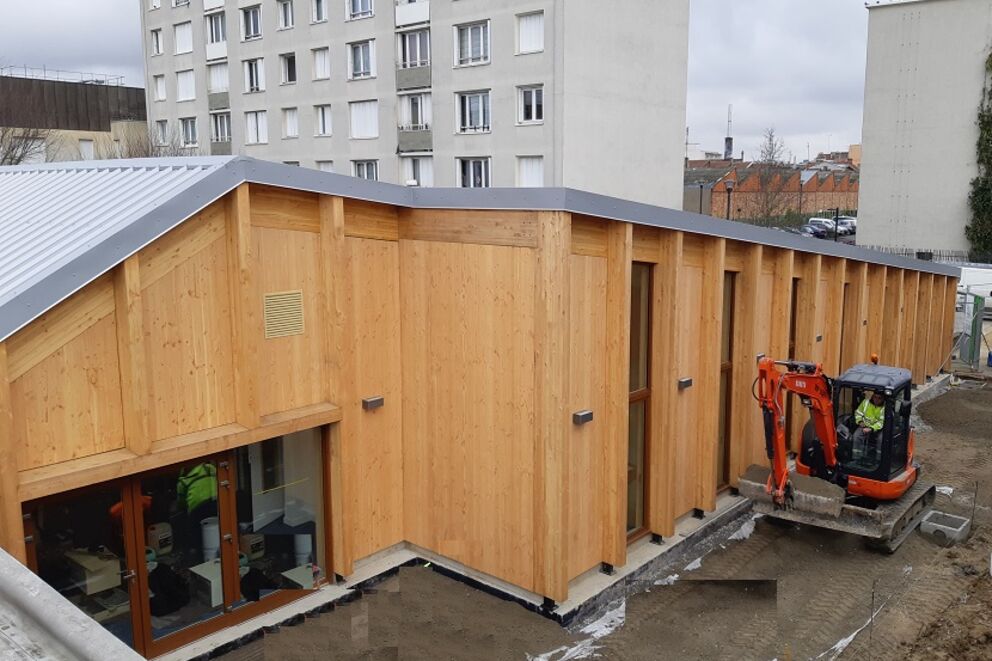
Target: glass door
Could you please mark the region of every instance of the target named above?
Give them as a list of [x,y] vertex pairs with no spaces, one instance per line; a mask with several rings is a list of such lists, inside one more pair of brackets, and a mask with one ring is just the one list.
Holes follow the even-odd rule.
[[215,458],[206,458],[158,470],[140,477],[135,485],[140,508],[136,517],[139,539],[144,540],[145,566],[138,572],[142,587],[142,606],[146,621],[145,631],[149,644],[221,615],[225,609],[224,571],[231,562],[225,546],[221,513],[221,492],[228,479],[226,466]]
[[131,486],[126,483],[115,482],[78,490],[25,504],[25,529],[29,568],[67,599],[129,646],[140,651],[140,641],[136,641],[133,632],[139,630],[140,609],[132,607],[138,603],[137,564],[141,555],[129,532],[133,516]]

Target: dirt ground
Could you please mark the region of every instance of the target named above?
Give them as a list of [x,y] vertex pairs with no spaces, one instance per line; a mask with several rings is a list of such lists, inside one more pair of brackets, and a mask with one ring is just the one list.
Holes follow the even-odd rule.
[[672,576],[628,597],[587,628],[570,632],[529,611],[421,567],[406,568],[360,599],[296,626],[283,628],[223,657],[224,661],[335,659],[500,659],[558,661],[587,658],[620,659],[846,659],[992,659],[992,579],[989,574],[992,509],[992,385],[982,389],[959,388],[918,408],[916,447],[923,478],[940,486],[936,509],[976,517],[975,532],[966,544],[944,549],[915,532],[893,556],[868,551],[858,537],[750,518],[740,530],[732,530],[706,555],[672,571]]

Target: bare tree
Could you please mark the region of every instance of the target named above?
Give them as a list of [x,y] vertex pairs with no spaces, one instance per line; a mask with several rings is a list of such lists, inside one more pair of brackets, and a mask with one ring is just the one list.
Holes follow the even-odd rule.
[[760,160],[755,166],[759,180],[760,189],[756,197],[755,217],[758,224],[769,224],[775,219],[785,214],[789,208],[789,195],[787,188],[790,180],[794,174],[794,170],[784,163],[786,152],[784,142],[776,133],[774,128],[767,128],[764,132],[764,138],[760,148]]
[[43,129],[29,128],[0,127],[0,165],[15,165],[33,162],[44,162],[48,148],[49,131]]
[[201,153],[199,148],[184,145],[181,133],[177,130],[171,130],[165,135],[161,135],[155,130],[142,126],[120,131],[115,138],[108,136],[99,140],[94,150],[97,159],[119,159],[186,156],[195,156]]

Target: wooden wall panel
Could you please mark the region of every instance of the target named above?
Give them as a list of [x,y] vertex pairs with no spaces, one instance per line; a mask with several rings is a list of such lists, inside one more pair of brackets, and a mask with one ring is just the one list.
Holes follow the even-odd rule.
[[352,237],[397,241],[399,236],[398,221],[398,208],[387,205],[344,198],[345,230],[346,235]]
[[[901,323],[902,328],[899,357],[896,366],[912,370],[917,330],[917,322],[918,295],[920,280],[920,273],[916,272],[906,271],[904,275]],[[916,382],[914,374],[914,384]]]
[[945,284],[946,289],[944,313],[945,317],[942,339],[944,357],[947,358],[952,350],[954,345],[955,321],[955,309],[957,302],[957,287],[958,279],[947,276]]
[[606,228],[609,221],[576,214],[572,214],[572,227],[571,231],[572,253],[581,255],[606,258],[607,254],[607,239]]
[[606,436],[606,356],[603,348],[607,343],[606,310],[607,273],[606,259],[572,254],[570,261],[570,350],[569,407],[571,411],[587,409],[594,411],[593,422],[573,427],[570,436],[570,468],[568,478],[568,578],[573,578],[602,562],[604,501],[601,496],[603,489],[603,467],[602,454]]
[[141,301],[149,377],[148,400],[152,439],[160,439],[220,426],[234,421],[233,375],[228,267],[225,241],[221,237],[142,291]]
[[[799,277],[796,296],[796,317],[795,360],[806,362],[821,362],[823,342],[816,339],[822,334],[825,311],[825,295],[826,287],[821,277],[823,262],[821,255],[796,254],[795,274]],[[791,428],[788,432],[791,451],[798,451],[803,427],[809,419],[807,410],[801,406],[799,399],[793,395],[786,395],[783,400],[788,408],[790,398],[792,411]]]
[[658,251],[659,239],[661,231],[659,228],[634,225],[632,229],[632,257],[633,261],[649,263],[657,263],[659,258]]
[[945,352],[942,339],[942,328],[945,316],[943,312],[945,305],[945,277],[935,275],[932,279],[931,312],[927,348],[927,375],[934,376],[939,373]]
[[818,333],[821,337],[823,370],[829,375],[838,375],[840,371],[842,331],[844,324],[844,292],[846,260],[842,259],[829,259],[824,262],[825,303],[823,321],[819,324]]
[[676,231],[665,231],[660,234],[659,263],[653,274],[653,288],[651,378],[649,453],[649,484],[648,515],[651,532],[669,538],[675,533],[676,503],[676,477],[681,470],[676,464],[679,443],[683,443],[686,435],[679,425],[680,402],[678,385],[681,347],[690,341],[680,333],[678,309],[683,269],[682,257],[684,233]]
[[709,238],[704,245],[702,287],[700,302],[700,328],[696,349],[699,353],[699,373],[697,385],[706,403],[699,408],[697,422],[699,434],[697,449],[698,457],[696,480],[696,508],[711,511],[715,509],[718,463],[717,459],[719,426],[718,409],[710,405],[719,401],[713,394],[719,392],[720,362],[719,348],[722,329],[725,255],[726,240],[721,238]]
[[904,326],[905,302],[904,287],[906,272],[901,269],[887,269],[886,279],[884,312],[879,347],[880,363],[893,366],[901,366],[901,361]]
[[[403,537],[403,484],[400,307],[399,245],[395,242],[348,238],[346,244],[348,252],[347,261],[337,272],[349,267],[351,290],[347,294],[344,312],[354,333],[350,346],[353,386],[349,399],[341,403],[348,420],[343,441],[343,468],[347,473],[345,496],[349,525],[347,538],[352,558],[361,558],[401,541]],[[386,405],[369,413],[361,409],[361,398],[383,395]]]
[[[321,294],[322,276],[318,235],[306,232],[286,231],[260,227],[252,229],[253,252],[255,256],[254,297],[260,309],[264,294],[296,290],[303,290],[305,332],[301,335],[260,340],[258,363],[259,381],[258,385],[259,411],[261,415],[303,407],[324,401],[326,388],[319,373],[315,373],[311,366],[322,364],[324,355],[324,321],[321,317],[324,308]],[[256,333],[263,335],[261,309],[258,310]]]
[[404,510],[406,539],[484,572],[534,590],[534,327],[535,255],[532,249],[402,240],[399,248],[402,277],[404,485],[405,502],[415,504]]
[[18,467],[18,460],[13,431],[13,411],[7,365],[7,348],[5,343],[0,342],[0,468],[4,477],[0,481],[0,546],[23,564],[27,562],[21,504],[18,495],[18,482],[16,478]]
[[[761,245],[745,244],[740,256],[740,271],[736,277],[735,294],[732,325],[732,362],[730,404],[731,421],[727,432],[730,445],[729,469],[730,485],[736,486],[738,478],[753,461],[754,432],[761,419],[760,411],[753,399],[750,385],[757,374],[755,355],[760,352],[768,354],[767,333],[767,311],[770,305],[770,286],[772,278],[762,274],[763,249]],[[722,323],[727,324],[731,321],[723,318]],[[736,242],[728,242],[728,248]]]
[[398,230],[400,239],[528,247],[536,247],[538,239],[538,213],[523,211],[479,211],[420,209],[403,209],[398,212]]
[[11,384],[11,400],[14,413],[13,434],[17,451],[17,465],[20,471],[119,449],[125,446],[115,319],[111,313],[55,351]]
[[[864,359],[869,359],[872,354],[878,355],[882,364],[890,364],[881,360],[891,339],[884,334],[885,319],[891,315],[896,315],[896,303],[892,285],[889,279],[889,269],[885,266],[872,264],[868,265],[867,314],[868,323],[866,333]],[[897,269],[892,269],[892,275],[895,276]]]
[[604,526],[603,561],[614,566],[622,566],[626,561],[627,476],[629,439],[630,345],[631,291],[633,240],[632,225],[625,223],[612,223],[608,226],[607,241],[607,343],[605,349],[607,360],[607,406],[606,410],[607,434],[603,459],[605,477],[603,495],[606,506]]
[[251,225],[255,227],[263,227],[272,229],[318,233],[320,229],[318,207],[319,195],[309,192],[252,184],[250,188],[251,204]]
[[[675,474],[674,479],[674,517],[678,518],[696,508],[696,484],[698,469],[699,419],[701,401],[707,401],[706,411],[715,414],[710,395],[701,393],[700,381],[700,353],[701,311],[700,304],[703,288],[703,273],[701,267],[685,266],[680,276],[681,287],[678,306],[675,311],[678,317],[678,332],[683,341],[679,343],[678,368],[679,378],[692,378],[695,385],[677,392],[677,438],[674,455]],[[707,350],[716,351],[711,346]]]
[[847,278],[843,299],[843,337],[838,375],[853,365],[868,362],[868,356],[864,353],[867,342],[867,328],[868,280],[867,263],[847,261]]
[[925,383],[927,374],[926,364],[930,317],[930,311],[932,299],[932,275],[920,273],[917,294],[916,326],[913,347],[912,361],[913,383]]

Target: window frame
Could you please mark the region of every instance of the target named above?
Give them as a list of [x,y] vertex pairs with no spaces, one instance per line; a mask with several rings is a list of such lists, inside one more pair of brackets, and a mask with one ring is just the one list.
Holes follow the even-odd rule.
[[[374,0],[346,0],[346,21],[353,21],[375,17],[375,4]],[[359,9],[356,13],[355,8],[356,1],[358,3],[367,3],[369,9]]]
[[[327,0],[311,0],[311,24],[315,24],[327,22],[328,18],[327,4]],[[319,9],[319,16],[318,13],[318,7]]]
[[[211,143],[223,143],[232,141],[231,110],[222,110],[216,111],[210,113],[211,123]],[[218,120],[220,120],[225,117],[227,122],[219,122],[222,124],[226,123],[226,139],[219,139],[221,133],[218,129]]]
[[152,75],[152,93],[154,102],[161,102],[169,100],[168,99],[166,78],[165,74]]
[[[403,69],[427,67],[431,65],[431,48],[430,29],[423,27],[398,33],[398,46],[397,51],[399,68]],[[418,57],[415,61],[407,58],[411,50],[409,47],[410,39],[413,35],[417,35],[416,43],[417,45]],[[422,48],[426,48],[426,56],[421,52]],[[423,41],[419,38],[422,36],[427,37]]]
[[[379,99],[366,99],[348,102],[349,118],[349,139],[354,140],[374,140],[379,138],[381,134],[380,127]],[[376,111],[375,116],[376,121],[375,126],[376,131],[375,135],[361,136],[356,136],[354,130],[354,109],[357,104],[369,104],[374,102]]]
[[[516,186],[519,188],[541,188],[545,187],[544,178],[544,166],[545,158],[543,154],[520,154],[516,156],[517,164],[517,177]],[[536,185],[524,185],[521,178],[522,165],[525,159],[540,159],[541,163],[541,182]]]
[[314,104],[314,137],[331,137],[333,134],[333,127],[332,104]]
[[164,41],[162,32],[162,28],[151,29],[150,32],[151,36],[150,41],[151,50],[150,55],[152,57],[164,55]]
[[[226,43],[227,39],[226,16],[223,11],[216,11],[205,16],[206,26],[206,44],[213,44]],[[219,32],[220,38],[216,39]]]
[[[470,134],[480,134],[491,133],[492,129],[491,89],[476,90],[456,92],[455,114],[456,124],[455,130],[457,134],[463,135]],[[470,126],[465,117],[465,112],[471,113],[471,107],[466,105],[466,100],[477,96],[485,102],[480,101],[480,126]]]
[[[517,87],[517,124],[521,126],[540,125],[544,123],[545,119],[545,104],[544,83],[523,85]],[[526,100],[528,93],[531,95],[532,119],[525,119],[526,109],[528,104]],[[540,119],[533,118],[538,108],[540,109]],[[540,92],[540,104],[536,104],[536,94]]]
[[[279,55],[280,60],[281,78],[281,85],[295,85],[298,81],[298,66],[296,54],[295,52],[284,53]],[[290,80],[290,73],[293,75]]]
[[[363,80],[377,78],[375,51],[375,39],[371,38],[348,43],[348,80]],[[356,75],[355,68],[355,52],[364,46],[368,48],[368,74]]]
[[[491,19],[484,20],[454,25],[454,64],[453,68],[457,68],[486,65],[491,63],[492,58],[491,25]],[[481,28],[480,34],[484,53],[477,59],[473,59],[471,55],[471,30],[475,28]],[[469,30],[469,57],[463,61],[461,57],[461,43],[462,30]]]
[[[261,110],[244,111],[245,125],[245,145],[257,145],[268,144],[268,134],[267,111],[263,109]],[[254,119],[256,141],[252,142],[249,141],[248,120],[250,115]],[[258,129],[264,125],[265,140],[260,139],[262,132]]]
[[[183,117],[179,118],[180,125],[181,145],[184,148],[194,148],[199,146],[198,137],[197,117],[193,116],[194,117]],[[192,125],[192,133],[193,141],[189,143],[188,139],[187,127]]]
[[[379,181],[379,163],[378,159],[357,159],[352,161],[352,176],[371,181]],[[373,169],[374,177],[371,178],[367,176],[370,165]],[[365,171],[363,174],[359,175],[359,169],[361,168]]]
[[[219,93],[230,92],[230,65],[226,60],[217,62],[209,63],[206,66],[207,90],[208,93]],[[224,67],[226,71],[226,84],[224,89],[214,89],[213,84],[213,72],[220,67]]]
[[157,140],[156,146],[162,147],[168,145],[168,120],[164,119],[155,121],[156,131],[155,137]]
[[[196,100],[196,88],[195,69],[184,69],[175,72],[176,80],[176,102],[188,102]],[[185,97],[181,96],[182,90],[181,80],[180,75],[184,75],[184,79],[189,79],[191,82],[190,88],[191,96]]]
[[[463,157],[456,157],[456,187],[463,188],[488,188],[492,187],[492,156],[465,156]],[[465,163],[471,164],[477,161],[483,164],[482,173],[484,181],[482,185],[478,186],[472,185],[466,186],[465,183],[463,167]],[[474,175],[474,172],[469,174]]]
[[[244,88],[243,93],[248,94],[252,94],[265,92],[264,61],[264,57],[252,58],[243,60]],[[253,67],[256,86],[253,88],[251,84],[251,72]]]
[[[242,41],[244,42],[257,40],[263,38],[262,25],[262,13],[261,4],[254,5],[240,8],[241,18]],[[249,33],[249,16],[255,16],[252,27],[258,32]]]
[[[325,46],[311,49],[312,80],[316,81],[321,80],[329,80],[331,77],[331,70],[332,72],[331,61],[330,48]],[[317,57],[318,52],[323,52],[326,65],[326,76],[318,76]]]
[[[185,21],[179,23],[173,24],[174,42],[174,55],[182,55],[191,53],[194,51],[195,45],[192,30],[192,21]],[[180,51],[180,41],[178,37],[178,28],[181,26],[188,26],[189,32],[189,49]]]
[[[288,30],[295,28],[295,8],[293,0],[277,0],[278,20],[278,30]],[[288,6],[288,14],[285,12]]]
[[516,15],[516,55],[525,55],[541,53],[546,50],[544,34],[542,32],[541,45],[540,49],[524,50],[521,44],[521,29],[522,19],[531,16],[542,15],[542,29],[546,30],[545,20],[547,15],[544,10],[535,11],[525,12]]

